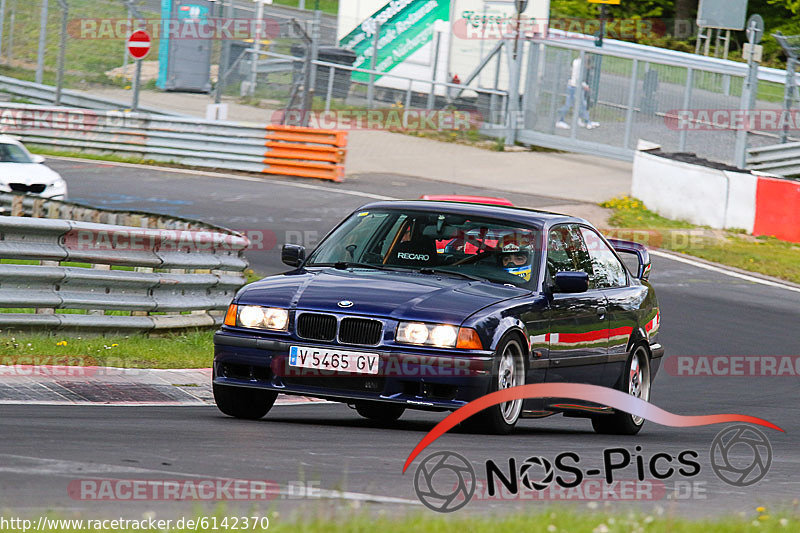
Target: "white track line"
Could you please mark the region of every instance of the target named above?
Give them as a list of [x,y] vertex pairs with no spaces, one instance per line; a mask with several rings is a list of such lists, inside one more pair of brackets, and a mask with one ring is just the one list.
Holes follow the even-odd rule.
[[263,178],[246,176],[228,173],[206,171],[191,169],[185,169],[129,163],[58,156],[46,156],[47,158],[88,163],[98,165],[106,165],[147,170],[208,177],[230,179],[234,180],[275,184],[290,187],[330,192],[379,200],[399,200],[396,198],[347,189],[342,189],[306,183],[299,183],[284,181],[273,178]]
[[686,257],[660,251],[655,251],[651,250],[650,254],[656,256],[687,264],[699,268],[714,272],[720,273],[727,276],[763,285],[790,291],[800,293],[800,288],[742,273],[724,268],[724,267],[712,265],[702,262],[693,260]]
[[[91,478],[88,474],[102,475],[119,474],[155,474],[160,476],[169,475],[180,478],[227,481],[229,478],[173,471],[99,463],[93,463],[8,454],[0,454],[0,472],[29,475],[42,475],[60,477],[68,477],[80,475]],[[346,491],[315,488],[314,492],[315,496],[307,499],[337,499],[376,503],[389,504],[421,505],[420,501],[401,498]],[[279,485],[278,495],[285,498],[294,496],[287,487]],[[253,490],[251,494],[255,495],[272,491],[263,491]],[[22,461],[21,465],[10,464],[12,460]]]

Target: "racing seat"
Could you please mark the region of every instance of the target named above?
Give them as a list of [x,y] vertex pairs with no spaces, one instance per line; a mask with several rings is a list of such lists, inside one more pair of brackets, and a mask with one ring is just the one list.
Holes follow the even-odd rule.
[[390,254],[387,264],[393,265],[414,267],[419,268],[435,266],[438,262],[436,242],[433,238],[420,234],[414,233],[409,241],[397,243]]

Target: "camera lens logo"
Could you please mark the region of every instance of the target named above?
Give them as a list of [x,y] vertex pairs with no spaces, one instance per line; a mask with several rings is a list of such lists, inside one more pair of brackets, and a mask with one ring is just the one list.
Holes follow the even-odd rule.
[[[535,490],[540,491],[545,489],[552,483],[554,476],[554,471],[551,462],[545,458],[539,456],[528,458],[523,464],[520,469],[520,477],[523,485],[530,490]],[[543,477],[538,481],[531,479],[532,475],[531,471],[535,466],[545,471]]]
[[424,505],[434,511],[445,513],[455,511],[467,505],[473,496],[476,488],[476,476],[472,465],[462,456],[454,452],[444,451],[435,453],[427,457],[417,468],[414,479],[414,486],[417,496]]
[[771,466],[773,453],[771,445],[766,435],[753,427],[748,425],[735,425],[720,431],[713,440],[710,450],[710,458],[712,469],[721,480],[730,485],[738,487],[745,487],[757,483],[766,476]]

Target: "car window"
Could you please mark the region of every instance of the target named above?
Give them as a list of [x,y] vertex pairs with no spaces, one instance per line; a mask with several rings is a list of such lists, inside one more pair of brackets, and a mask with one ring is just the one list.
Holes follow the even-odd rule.
[[589,253],[594,273],[590,278],[596,288],[609,288],[627,286],[627,277],[625,268],[613,252],[597,233],[586,227],[581,227],[580,231]]
[[23,163],[32,163],[32,161],[25,151],[17,145],[9,144],[0,144],[0,162]]
[[592,288],[591,282],[594,273],[589,255],[579,229],[576,225],[569,224],[556,226],[550,230],[548,237],[547,256],[547,263],[548,273],[552,280],[558,272],[586,272],[590,278],[590,288]]
[[322,263],[342,261],[360,261],[364,251],[370,244],[374,244],[373,237],[379,234],[379,228],[386,223],[390,213],[373,213],[365,212],[360,213],[346,221],[340,230],[344,238],[338,240],[329,247],[321,249],[315,259],[316,262]]
[[393,270],[413,270],[440,275],[450,274],[463,279],[482,280],[524,287],[536,287],[537,275],[534,265],[540,264],[540,228],[488,217],[470,216],[460,213],[395,209],[381,209],[370,212],[356,213],[326,238],[306,261],[305,266],[334,266],[339,263],[360,263],[360,268],[372,266]]

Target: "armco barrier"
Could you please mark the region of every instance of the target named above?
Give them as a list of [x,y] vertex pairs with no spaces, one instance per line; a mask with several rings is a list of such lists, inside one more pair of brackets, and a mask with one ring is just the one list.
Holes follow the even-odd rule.
[[[236,232],[156,215],[150,217],[129,213],[106,213],[62,202],[48,202],[40,208],[49,208],[52,213],[65,209],[86,217],[113,216],[164,227],[147,228],[71,220],[0,216],[0,259],[7,259],[0,266],[0,330],[42,330],[65,329],[98,333],[167,330],[220,325],[223,314],[236,292],[246,281],[243,272],[248,266],[243,254],[249,243],[246,238]],[[19,195],[10,202],[16,210],[22,210],[26,202],[14,201]],[[0,202],[7,203],[8,195],[1,195]],[[39,264],[26,264],[32,260]]]
[[[24,98],[29,101],[41,104],[47,104],[55,101],[56,87],[0,75],[0,91]],[[111,99],[103,98],[67,89],[62,89],[61,100],[63,105],[99,110],[123,110],[129,108],[130,104]],[[139,109],[145,112],[162,115],[173,115],[168,113],[158,109],[140,106]]]
[[748,150],[747,164],[749,169],[786,177],[800,176],[800,143],[795,142],[759,147],[753,147]]
[[343,179],[347,137],[344,131],[273,125],[262,125],[212,121],[183,117],[168,117],[149,114],[108,111],[92,111],[73,108],[1,103],[0,108],[0,123],[5,133],[18,136],[25,143],[61,150],[116,154],[191,166],[324,179],[338,181]]

